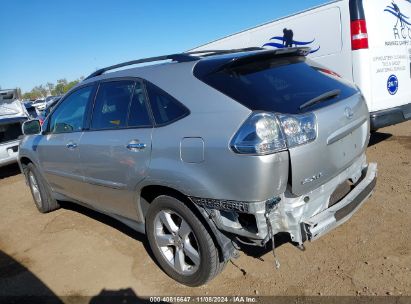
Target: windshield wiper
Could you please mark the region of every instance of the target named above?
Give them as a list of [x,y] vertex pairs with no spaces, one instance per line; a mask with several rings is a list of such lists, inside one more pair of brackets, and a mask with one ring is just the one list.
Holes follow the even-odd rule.
[[301,110],[308,107],[320,102],[325,101],[338,96],[341,94],[341,90],[340,89],[336,89],[331,91],[330,91],[320,95],[319,96],[312,99],[301,105],[299,108]]

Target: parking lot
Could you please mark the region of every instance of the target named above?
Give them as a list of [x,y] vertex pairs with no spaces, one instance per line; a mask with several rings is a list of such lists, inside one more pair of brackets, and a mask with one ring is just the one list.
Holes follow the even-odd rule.
[[70,204],[64,204],[62,209],[45,215],[40,214],[36,209],[29,191],[16,165],[0,168],[0,296],[13,295],[88,296],[92,297],[104,294],[130,293],[138,296],[161,295],[411,295],[411,121],[380,130],[372,136],[367,153],[369,161],[379,163],[379,176],[375,194],[348,222],[317,241],[307,244],[305,253],[288,243],[281,245],[276,252],[282,268],[275,270],[271,253],[252,251],[229,263],[223,273],[207,285],[197,288],[191,288],[180,285],[165,275],[151,258],[144,236],[134,232],[116,221],[90,210]]

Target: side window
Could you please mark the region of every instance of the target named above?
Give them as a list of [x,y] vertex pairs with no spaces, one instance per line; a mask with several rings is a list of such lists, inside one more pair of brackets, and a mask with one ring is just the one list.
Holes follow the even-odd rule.
[[131,127],[147,127],[152,125],[148,112],[147,108],[146,99],[142,83],[138,81],[135,86],[129,113],[128,126]]
[[84,122],[86,107],[91,95],[93,90],[93,86],[88,86],[79,89],[70,94],[59,106],[53,113],[50,122],[49,129],[51,133],[62,133],[77,132],[82,130]]
[[189,114],[189,110],[185,107],[179,102],[171,96],[162,90],[150,83],[147,83],[147,91],[151,106],[154,118],[157,125],[161,125],[169,123],[177,120]]
[[132,96],[135,81],[114,81],[112,82],[105,82],[100,84],[96,98],[92,118],[91,129],[109,129],[122,128],[127,126],[127,118],[129,106]]

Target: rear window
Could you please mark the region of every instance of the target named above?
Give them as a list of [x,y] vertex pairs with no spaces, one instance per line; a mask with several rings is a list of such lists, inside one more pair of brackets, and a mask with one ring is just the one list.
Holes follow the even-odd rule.
[[[252,110],[268,111],[294,114],[309,111],[332,104],[353,95],[357,92],[355,88],[332,75],[325,73],[327,70],[318,66],[308,59],[300,56],[290,56],[251,61],[241,64],[234,65],[208,73],[201,73],[208,68],[201,65],[207,65],[207,60],[198,62],[193,74],[202,81]],[[300,106],[308,101],[333,90],[340,90],[340,95],[301,110]]]
[[172,123],[188,115],[190,111],[178,101],[168,94],[159,88],[152,84],[147,82],[146,87],[156,125],[160,126]]

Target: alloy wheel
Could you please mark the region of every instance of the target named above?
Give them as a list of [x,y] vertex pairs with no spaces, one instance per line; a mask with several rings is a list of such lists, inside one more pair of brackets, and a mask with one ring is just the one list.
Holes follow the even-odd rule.
[[180,215],[173,211],[169,210],[162,210],[156,215],[154,224],[155,234],[155,241],[157,246],[168,264],[172,266],[174,270],[183,275],[190,275],[197,271],[200,265],[200,255],[198,243],[193,231],[187,222]]

